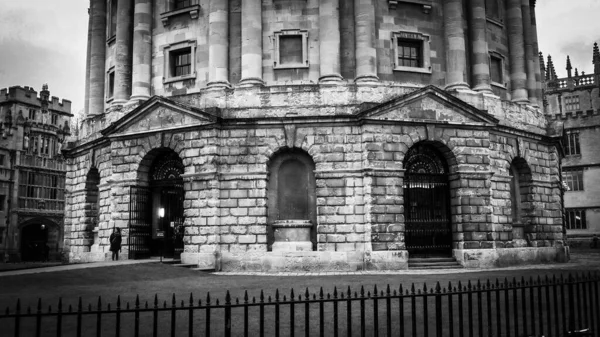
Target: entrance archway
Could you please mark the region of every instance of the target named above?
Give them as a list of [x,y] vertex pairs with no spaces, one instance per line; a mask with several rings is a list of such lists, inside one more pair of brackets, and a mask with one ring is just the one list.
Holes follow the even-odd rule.
[[33,219],[21,227],[21,240],[20,245],[21,261],[46,261],[53,260],[59,249],[59,242],[60,238],[59,227],[49,220],[39,218],[37,219]]
[[450,209],[450,195],[448,179],[448,166],[442,154],[432,145],[421,143],[414,146],[407,152],[404,162],[405,174],[404,182],[405,238],[406,247],[411,257],[451,256],[452,248],[452,239]]
[[184,168],[181,158],[171,149],[155,149],[149,153],[140,166],[140,185],[131,187],[130,206],[130,239],[129,244],[131,257],[135,259],[147,257],[151,255],[160,255],[178,258],[183,250],[183,208],[184,193],[182,176]]

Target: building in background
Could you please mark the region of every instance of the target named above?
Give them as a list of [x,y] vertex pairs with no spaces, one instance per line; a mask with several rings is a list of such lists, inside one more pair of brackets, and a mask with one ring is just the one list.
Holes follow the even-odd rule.
[[63,251],[65,186],[65,164],[61,152],[62,142],[70,135],[71,101],[65,100],[59,101],[58,97],[51,97],[46,84],[39,94],[32,88],[16,86],[0,90],[0,254],[5,261],[27,261],[60,260]]
[[570,242],[574,244],[589,243],[594,234],[600,235],[600,54],[598,45],[596,42],[592,52],[593,74],[580,73],[576,67],[574,71],[568,56],[566,62],[567,78],[557,78],[553,62],[549,55],[546,67],[545,95],[546,107],[546,114],[549,120],[562,122],[564,126],[565,138],[565,156],[562,163],[563,180],[568,187],[564,197],[565,209],[565,223]]
[[414,257],[443,257],[446,262],[481,268],[542,261],[564,261],[567,257],[563,231],[558,143],[562,135],[550,132],[542,108],[542,81],[538,53],[535,1],[504,0],[450,0],[393,1],[389,0],[90,0],[85,122],[78,138],[69,140],[66,190],[65,246],[71,261],[107,260],[110,234],[115,227],[123,229],[124,258],[144,258],[158,254],[180,255],[182,262],[229,270],[314,270],[403,269],[415,264]]

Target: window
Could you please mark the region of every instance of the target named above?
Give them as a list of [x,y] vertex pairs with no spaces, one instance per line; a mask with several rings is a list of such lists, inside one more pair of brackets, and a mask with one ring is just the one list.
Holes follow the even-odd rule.
[[192,1],[190,0],[175,0],[173,4],[173,10],[181,9],[184,8],[189,7],[192,3]]
[[41,148],[41,154],[46,155],[50,154],[49,153],[49,138],[45,137],[42,137]]
[[117,6],[118,0],[110,0],[108,5],[107,20],[107,39],[111,41],[108,42],[112,42],[113,38],[116,34],[117,18]]
[[563,178],[564,182],[568,185],[570,191],[584,191],[583,180],[583,169],[563,169]]
[[392,35],[392,40],[394,51],[394,60],[393,62],[395,71],[401,71],[425,73],[431,73],[430,56],[429,36],[413,32],[394,32]]
[[185,48],[172,53],[173,61],[172,75],[176,76],[180,76],[189,75],[191,72],[191,52],[190,48]]
[[164,53],[165,65],[163,83],[167,83],[196,78],[195,65],[196,41],[190,41],[192,40],[166,46],[163,51]]
[[64,192],[65,188],[64,179],[60,175],[48,173],[29,171],[23,171],[25,179],[22,180],[19,186],[19,208],[39,208],[41,203],[43,203],[45,208],[51,210],[64,210]]
[[586,214],[585,209],[566,209],[565,216],[565,223],[567,229],[587,229]]
[[491,82],[496,85],[504,87],[504,62],[503,58],[500,54],[494,53],[490,55],[490,72]]
[[6,196],[4,195],[0,195],[0,211],[5,211],[6,207],[5,208],[6,200]]
[[29,147],[31,148],[30,149],[32,154],[38,154],[39,138],[40,137],[33,135],[35,136],[31,136],[31,138],[30,143],[33,145]]
[[565,97],[565,107],[566,111],[576,111],[580,110],[580,101],[579,96],[572,96],[568,97]]
[[274,33],[274,69],[305,68],[309,68],[308,51],[308,32],[304,30],[285,30]]
[[29,120],[34,121],[36,120],[36,110],[32,109],[30,109],[29,112]]
[[58,121],[58,115],[56,114],[52,114],[51,117],[51,121],[52,125],[57,125]]
[[115,76],[114,66],[108,71],[107,82],[107,100],[111,100],[114,96]]
[[509,169],[509,173],[511,177],[510,187],[511,205],[511,211],[512,219],[513,223],[521,223],[521,204],[520,183],[518,173],[519,175],[519,170],[513,162]]
[[499,2],[502,0],[487,0],[485,1],[486,11],[486,17],[492,19],[502,22],[501,15],[501,5]]
[[566,144],[565,149],[566,155],[577,155],[581,154],[580,149],[579,132],[575,131],[568,131],[566,137]]
[[5,156],[4,154],[0,154],[0,166],[4,166],[5,164]]

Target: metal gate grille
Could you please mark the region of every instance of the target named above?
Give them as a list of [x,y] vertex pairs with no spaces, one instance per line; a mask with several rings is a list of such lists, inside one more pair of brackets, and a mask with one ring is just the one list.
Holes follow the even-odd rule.
[[129,259],[136,259],[149,258],[151,253],[150,249],[152,228],[151,219],[151,208],[150,191],[147,187],[131,186],[130,189],[130,200],[129,235],[128,239],[129,251]]
[[436,255],[447,255],[451,253],[452,238],[450,217],[448,205],[448,198],[449,194],[447,178],[445,174],[425,174],[413,173],[405,177],[404,197],[405,201],[405,222],[406,226],[405,237],[406,246],[412,256],[419,255],[431,256]]

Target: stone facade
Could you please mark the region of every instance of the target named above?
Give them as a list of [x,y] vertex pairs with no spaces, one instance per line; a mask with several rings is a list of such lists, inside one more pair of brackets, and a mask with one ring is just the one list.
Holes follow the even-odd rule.
[[[421,3],[381,0],[329,1],[279,1],[201,0],[183,8],[171,7],[175,2],[136,0],[135,19],[142,8],[152,19],[151,76],[132,85],[150,86],[153,96],[145,100],[134,94],[127,104],[118,104],[106,93],[103,109],[95,106],[97,92],[89,91],[89,115],[78,139],[73,139],[68,150],[66,245],[72,261],[105,260],[108,253],[108,237],[115,226],[124,229],[124,257],[135,258],[141,251],[137,243],[139,226],[149,226],[151,240],[143,244],[152,255],[161,236],[183,230],[181,261],[224,270],[321,270],[406,269],[410,254],[416,255],[414,221],[420,201],[405,202],[410,191],[430,195],[429,188],[444,188],[448,202],[441,204],[448,229],[444,252],[466,267],[485,267],[567,259],[561,215],[558,140],[549,133],[544,115],[520,74],[511,72],[509,53],[523,54],[522,45],[506,42],[517,34],[532,44],[532,35],[516,29],[496,31],[495,23],[463,10],[462,1]],[[496,86],[489,80],[489,68],[467,65],[468,53],[489,53],[481,40],[496,38],[489,49],[505,54],[506,82]],[[409,168],[410,162],[424,156],[440,183],[414,183],[421,170]],[[106,50],[106,82],[118,60],[110,40]],[[187,61],[169,50],[181,50],[192,58],[189,73],[171,60]],[[480,34],[473,38],[457,21],[469,25],[476,21]],[[182,184],[181,216],[171,193]],[[104,9],[104,0],[91,0],[91,29],[95,8]],[[145,77],[135,72],[145,58],[133,57],[133,78]],[[157,211],[164,208],[171,220],[171,231]],[[94,241],[87,240],[94,218],[98,223]],[[303,239],[306,244],[287,244],[286,237]],[[283,226],[297,228],[286,234],[274,233]],[[98,202],[98,212],[89,217],[93,202]],[[512,13],[523,8],[506,1]],[[309,234],[301,231],[305,223],[313,224]],[[287,197],[299,202],[284,207]]]
[[546,115],[550,123],[563,125],[565,133],[565,156],[562,162],[562,167],[565,184],[570,188],[565,192],[564,199],[567,222],[567,233],[573,245],[588,245],[593,235],[600,235],[600,165],[600,152],[597,145],[600,137],[600,54],[597,43],[593,50],[593,62],[594,70],[592,74],[579,73],[578,68],[573,68],[567,55],[566,68],[568,76],[564,78],[557,78],[551,56],[548,56],[547,73],[545,84]]
[[[61,152],[62,142],[70,133],[71,102],[67,100],[60,101],[57,97],[51,97],[46,84],[38,94],[33,88],[15,86],[0,91],[0,114],[2,139],[0,139],[0,260],[12,262],[42,260],[46,258],[54,261],[63,259],[65,190],[65,163]],[[44,255],[48,245],[48,256]]]

